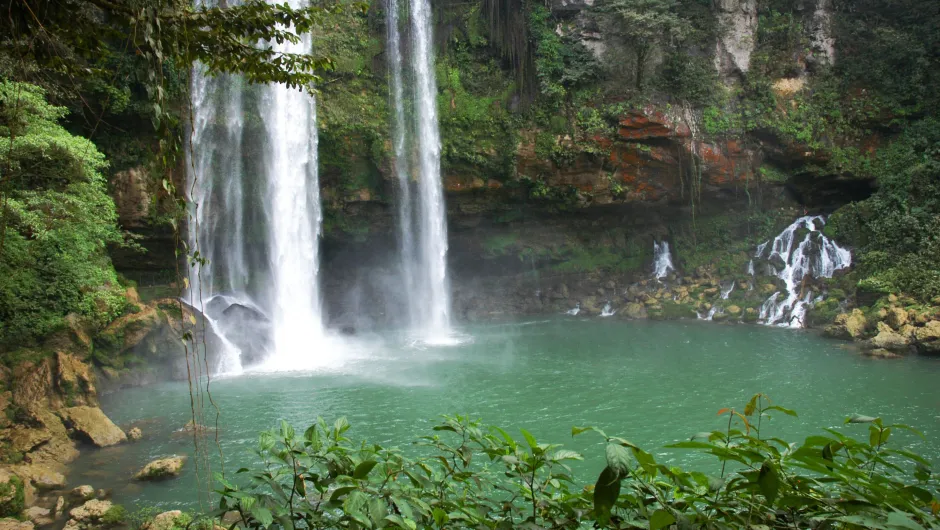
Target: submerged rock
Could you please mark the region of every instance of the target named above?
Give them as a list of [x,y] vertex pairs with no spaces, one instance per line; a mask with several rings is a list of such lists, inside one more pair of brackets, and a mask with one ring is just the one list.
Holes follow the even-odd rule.
[[902,356],[892,352],[885,349],[878,348],[865,352],[866,356],[877,359],[897,359],[902,357]]
[[143,437],[141,429],[137,427],[132,427],[127,433],[128,438],[132,441],[138,441]]
[[95,498],[95,489],[89,485],[81,485],[71,490],[68,497],[75,503],[83,503],[94,498]]
[[186,456],[173,456],[153,461],[149,463],[135,475],[135,479],[140,480],[161,480],[175,477],[179,475],[186,460]]
[[99,447],[106,447],[118,444],[127,440],[126,434],[119,428],[97,407],[79,406],[61,410],[59,414],[72,429],[82,437]]
[[42,526],[50,524],[54,522],[52,511],[49,509],[38,506],[34,506],[27,509],[24,513],[26,519],[39,526]]

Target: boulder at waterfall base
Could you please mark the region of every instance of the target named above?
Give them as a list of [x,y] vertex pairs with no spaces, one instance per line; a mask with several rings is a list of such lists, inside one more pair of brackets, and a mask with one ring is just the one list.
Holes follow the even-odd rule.
[[186,456],[172,456],[153,461],[149,463],[134,476],[138,480],[161,480],[175,477],[179,475],[186,460]]
[[126,434],[118,427],[97,407],[80,406],[63,409],[59,413],[66,425],[72,429],[81,437],[99,447],[106,447],[118,444],[127,440]]

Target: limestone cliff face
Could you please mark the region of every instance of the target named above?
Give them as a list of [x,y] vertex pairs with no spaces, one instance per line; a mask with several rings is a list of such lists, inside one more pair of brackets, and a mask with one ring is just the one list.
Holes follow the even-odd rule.
[[747,73],[750,67],[751,56],[755,47],[758,22],[757,10],[758,4],[757,0],[718,0],[714,3],[719,29],[719,36],[716,43],[715,60],[716,67],[723,80],[728,83],[740,80],[742,75]]

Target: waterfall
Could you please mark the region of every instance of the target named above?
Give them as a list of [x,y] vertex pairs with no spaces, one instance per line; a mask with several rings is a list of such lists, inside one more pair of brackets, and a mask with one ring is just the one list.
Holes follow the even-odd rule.
[[654,277],[658,280],[665,278],[670,272],[675,270],[673,264],[669,244],[667,241],[658,242],[654,240]]
[[[190,274],[191,291],[200,295],[186,297],[187,302],[203,311],[225,351],[220,352],[219,373],[238,372],[243,364],[265,364],[272,369],[306,369],[324,360],[322,354],[310,351],[323,336],[318,281],[318,244],[321,220],[317,159],[316,104],[312,96],[277,83],[263,87],[253,97],[244,91],[241,78],[225,75],[209,78],[199,66],[192,72],[193,124],[189,182],[191,212],[190,249],[206,261],[197,261]],[[310,53],[310,38],[303,35],[298,43],[267,43],[278,53]],[[256,104],[264,130],[247,140],[246,114],[252,111],[249,102]],[[264,147],[258,160],[246,157],[241,147],[254,144]],[[302,8],[302,0],[290,0],[291,7]]]
[[[785,292],[775,292],[762,305],[759,317],[764,324],[798,328],[804,327],[806,311],[813,305],[813,290],[804,286],[804,279],[815,278],[831,278],[836,271],[847,268],[851,265],[852,260],[850,251],[839,246],[822,233],[826,220],[821,216],[805,216],[795,221],[771,242],[765,242],[758,247],[755,257],[759,259],[766,259],[777,277],[785,284]],[[799,244],[795,244],[796,234],[799,229],[804,229],[808,232]]]
[[[409,12],[412,41],[410,62],[412,66],[414,106],[413,127],[407,125],[405,110],[405,96],[398,0],[389,0],[387,17],[391,94],[394,110],[392,127],[396,160],[396,172],[400,183],[399,224],[403,280],[411,326],[430,338],[442,338],[450,334],[450,297],[447,273],[447,239],[446,210],[441,179],[441,144],[437,111],[437,91],[432,44],[431,8],[429,0],[411,0]],[[417,182],[412,184],[408,148],[410,144],[417,148]],[[413,136],[409,144],[409,133]]]
[[721,299],[726,300],[728,299],[735,288],[736,284],[736,281],[732,281],[732,282],[728,288],[726,289],[722,287],[721,290]]
[[243,191],[242,187],[243,167],[240,157],[231,155],[230,149],[237,153],[242,144],[243,106],[239,77],[227,75],[209,77],[200,64],[194,69],[191,84],[193,104],[191,147],[187,152],[188,190],[192,190],[189,199],[190,230],[188,243],[191,253],[200,257],[191,268],[183,298],[187,304],[203,312],[206,324],[222,340],[216,372],[230,374],[242,372],[241,350],[218,331],[217,319],[220,315],[205,311],[206,306],[222,292],[237,292],[247,283],[247,266],[244,256]]
[[[318,243],[322,218],[320,207],[317,149],[318,138],[316,104],[312,96],[282,84],[273,84],[265,87],[261,108],[269,145],[265,167],[268,180],[270,227],[269,251],[274,297],[272,305],[274,367],[283,368],[310,365],[310,344],[323,336],[318,277],[319,262]],[[298,43],[271,43],[276,51],[291,53],[310,53],[310,39],[304,35]]]
[[607,301],[601,312],[600,317],[612,317],[618,312],[612,308],[610,301]]

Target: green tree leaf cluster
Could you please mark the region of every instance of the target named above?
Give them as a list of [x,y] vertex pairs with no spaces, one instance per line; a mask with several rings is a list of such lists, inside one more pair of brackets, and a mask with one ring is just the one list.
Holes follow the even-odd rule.
[[108,245],[123,244],[123,237],[116,227],[116,213],[101,172],[106,166],[105,159],[92,142],[70,134],[58,123],[66,109],[48,104],[42,90],[34,85],[5,81],[0,83],[0,159],[3,195],[0,241],[0,347],[14,343],[26,343],[40,338],[62,325],[65,316],[74,313],[84,316],[101,327],[125,310],[126,301],[107,253]]

